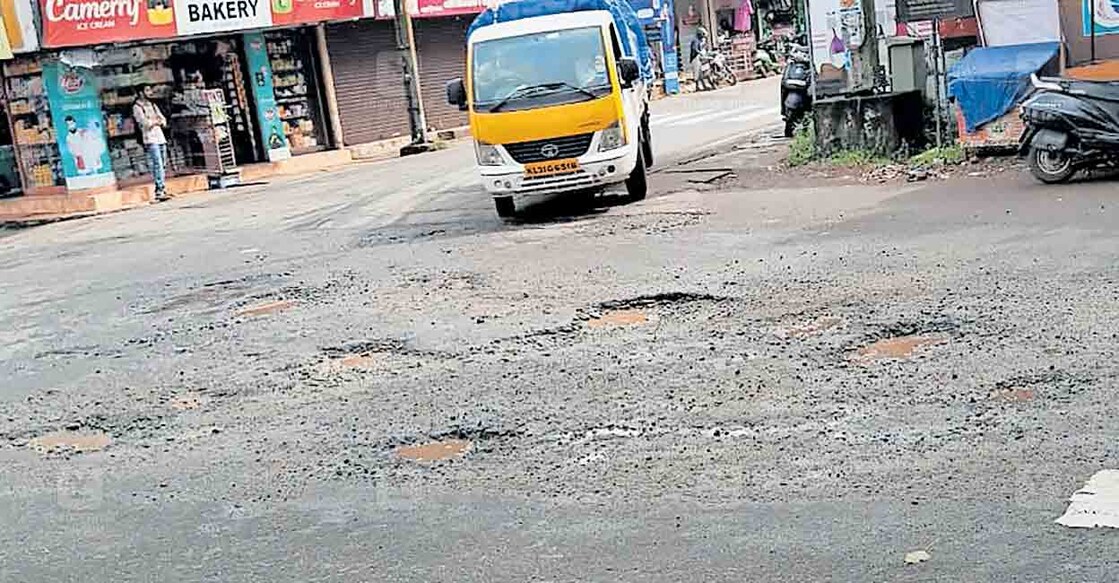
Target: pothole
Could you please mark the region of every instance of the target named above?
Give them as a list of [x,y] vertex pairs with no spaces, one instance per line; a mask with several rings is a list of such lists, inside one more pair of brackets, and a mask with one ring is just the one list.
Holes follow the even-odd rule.
[[1026,387],[1006,387],[1002,388],[998,388],[992,391],[989,396],[989,400],[1010,403],[1022,403],[1031,401],[1035,398],[1036,394],[1034,390]]
[[418,462],[427,462],[442,461],[460,458],[467,454],[472,447],[472,442],[464,439],[447,439],[406,446],[401,446],[396,449],[396,455],[403,459]]
[[375,358],[373,354],[369,353],[363,353],[361,354],[352,354],[336,359],[335,363],[342,368],[361,369],[372,367],[375,363]]
[[607,312],[597,318],[593,318],[587,321],[587,327],[594,329],[634,326],[643,325],[649,322],[649,316],[644,310],[632,309],[622,309]]
[[811,321],[800,324],[779,329],[775,331],[776,335],[782,338],[790,338],[794,339],[817,335],[830,330],[841,327],[845,322],[842,318],[835,316],[823,316]]
[[939,333],[915,334],[881,339],[859,349],[850,357],[853,361],[864,364],[882,360],[910,358],[921,351],[930,347],[948,342],[949,338],[947,334]]
[[340,346],[322,348],[322,352],[334,359],[342,359],[354,356],[370,356],[376,353],[404,353],[409,351],[405,343],[401,340],[389,338],[351,342]]
[[169,406],[176,411],[181,411],[194,410],[200,408],[202,404],[202,400],[199,396],[191,394],[174,398],[169,402]]
[[278,300],[244,308],[238,311],[236,315],[240,317],[252,317],[268,315],[286,310],[296,305],[295,300]]
[[684,303],[703,302],[714,302],[721,301],[727,298],[707,294],[684,292],[666,292],[662,293],[645,295],[632,298],[606,301],[599,304],[598,308],[603,311],[611,311],[627,309],[646,309]]
[[66,430],[49,433],[32,439],[28,442],[28,446],[35,450],[45,454],[69,452],[83,453],[101,451],[113,442],[110,436],[102,432],[86,431],[72,431]]

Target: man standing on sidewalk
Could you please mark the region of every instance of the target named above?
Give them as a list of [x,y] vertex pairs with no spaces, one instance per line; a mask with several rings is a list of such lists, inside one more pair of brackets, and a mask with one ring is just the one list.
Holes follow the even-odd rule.
[[703,57],[709,48],[706,29],[701,26],[697,28],[695,36],[691,42],[689,49],[693,80],[695,81],[696,91],[701,90],[701,83],[705,83],[706,79],[702,79],[703,73]]
[[134,119],[139,129],[146,150],[155,187],[155,201],[164,201],[169,198],[166,191],[166,180],[167,144],[163,129],[167,124],[167,120],[159,109],[150,99],[150,88],[146,86],[137,87],[137,94],[132,111]]

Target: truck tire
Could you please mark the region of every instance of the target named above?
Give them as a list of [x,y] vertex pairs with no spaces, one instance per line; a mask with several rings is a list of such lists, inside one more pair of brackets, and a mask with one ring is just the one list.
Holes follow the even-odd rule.
[[639,153],[637,157],[636,165],[625,182],[626,189],[631,201],[638,201],[646,198],[647,190],[647,178],[646,167],[643,154]]
[[515,203],[513,197],[494,197],[495,209],[498,217],[505,219],[514,217],[516,213]]
[[651,168],[654,164],[654,154],[651,139],[651,133],[649,127],[647,115],[642,124],[642,135],[641,152],[644,157],[646,168]]

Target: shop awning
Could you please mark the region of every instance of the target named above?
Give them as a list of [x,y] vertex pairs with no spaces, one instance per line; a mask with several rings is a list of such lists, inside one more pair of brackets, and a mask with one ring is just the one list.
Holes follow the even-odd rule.
[[948,94],[957,102],[965,119],[967,131],[972,132],[984,124],[1003,116],[1030,93],[1030,75],[1041,70],[1058,55],[1059,43],[1046,42],[1031,44],[980,48],[974,49],[948,71]]

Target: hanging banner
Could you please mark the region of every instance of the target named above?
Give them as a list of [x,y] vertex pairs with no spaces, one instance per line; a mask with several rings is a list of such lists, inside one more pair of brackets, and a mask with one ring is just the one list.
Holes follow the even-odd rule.
[[12,53],[20,53],[33,52],[39,48],[38,35],[35,25],[34,7],[31,0],[0,0],[0,15],[3,21],[3,31],[6,35],[8,45]]
[[1115,34],[1119,34],[1119,0],[1082,0],[1083,28],[1083,37],[1089,37],[1093,36],[1092,19],[1094,10],[1095,15],[1094,32],[1095,36]]
[[243,34],[246,58],[256,109],[256,116],[264,141],[269,161],[275,161],[290,158],[291,154],[286,139],[283,124],[276,101],[271,64],[267,51],[266,40],[261,32]]
[[103,125],[103,115],[94,72],[89,69],[72,67],[58,62],[44,64],[42,74],[49,104],[52,122],[54,126],[67,188],[72,190],[93,188],[114,185],[115,179],[111,165],[106,135]]

